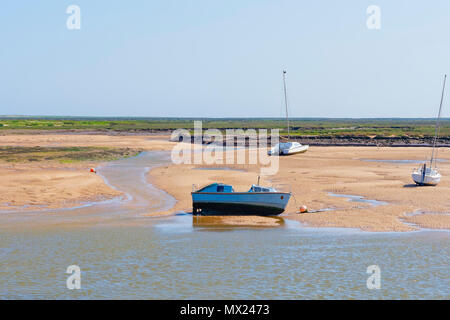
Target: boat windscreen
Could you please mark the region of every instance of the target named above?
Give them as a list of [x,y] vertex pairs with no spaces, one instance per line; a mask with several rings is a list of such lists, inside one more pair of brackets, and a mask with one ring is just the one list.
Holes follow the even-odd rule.
[[269,188],[258,186],[253,185],[249,191],[250,192],[276,192],[276,190],[272,188]]

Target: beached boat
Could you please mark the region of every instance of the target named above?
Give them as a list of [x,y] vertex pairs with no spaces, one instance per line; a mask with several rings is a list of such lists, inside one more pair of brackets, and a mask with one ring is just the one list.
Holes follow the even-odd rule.
[[437,154],[436,145],[437,139],[439,135],[440,125],[440,119],[442,111],[442,107],[446,80],[446,75],[444,75],[444,79],[443,86],[440,103],[438,115],[436,122],[435,131],[435,136],[434,136],[432,152],[429,167],[425,164],[418,168],[413,170],[412,174],[412,178],[414,182],[418,185],[429,185],[433,186],[437,185],[440,181],[442,177],[437,168]]
[[441,175],[438,170],[427,167],[425,163],[420,168],[414,169],[413,174],[412,172],[412,177],[415,183],[419,185],[437,185],[440,181],[442,176]]
[[214,183],[192,192],[193,210],[193,214],[229,215],[277,215],[283,213],[292,193],[280,192],[273,188],[256,185],[252,185],[249,191],[245,192],[235,192],[230,184]]
[[286,112],[286,118],[288,134],[288,142],[281,142],[277,144],[268,151],[268,155],[274,156],[277,155],[290,155],[299,153],[303,153],[307,151],[310,145],[303,145],[298,142],[289,142],[290,136],[290,130],[288,110],[287,90],[286,85],[286,72],[287,71],[283,70],[283,79],[284,97]]
[[282,143],[278,143],[275,147],[268,151],[268,155],[289,155],[298,153],[302,153],[307,151],[309,147],[308,145],[303,145],[297,142],[280,142]]

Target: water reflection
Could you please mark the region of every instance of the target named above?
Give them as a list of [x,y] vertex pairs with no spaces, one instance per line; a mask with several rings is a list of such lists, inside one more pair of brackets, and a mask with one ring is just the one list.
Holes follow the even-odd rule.
[[284,227],[285,223],[284,219],[280,217],[247,216],[204,216],[196,215],[192,217],[192,225],[194,228],[211,229],[217,230],[218,229],[248,228],[271,228]]

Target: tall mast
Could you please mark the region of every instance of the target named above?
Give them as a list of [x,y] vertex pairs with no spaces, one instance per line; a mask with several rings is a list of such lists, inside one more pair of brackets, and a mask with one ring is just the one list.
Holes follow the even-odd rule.
[[[444,79],[441,97],[439,110],[437,120],[436,119],[435,135],[434,139],[433,144],[432,154],[430,162],[430,167],[432,167],[433,163],[433,159],[436,167],[436,159],[434,158],[436,143],[439,131],[439,123],[441,115],[443,100],[445,88],[446,80],[446,74],[444,75]],[[437,151],[436,154],[437,156]]]
[[288,117],[288,104],[287,97],[286,80],[286,70],[283,70],[283,75],[284,93],[285,102],[286,112],[287,129],[288,131],[288,138],[290,138],[290,137],[289,118]]

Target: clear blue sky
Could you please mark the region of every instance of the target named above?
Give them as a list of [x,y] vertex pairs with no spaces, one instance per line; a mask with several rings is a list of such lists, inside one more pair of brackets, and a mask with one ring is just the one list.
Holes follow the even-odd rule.
[[[117,116],[283,117],[281,70],[287,68],[290,109],[292,117],[431,117],[436,116],[444,72],[450,73],[450,1],[372,0],[337,1],[333,0],[312,1],[226,0],[131,1],[75,0],[31,1],[1,1],[0,8],[0,114]],[[76,3],[81,9],[81,30],[67,30],[66,25],[66,7]],[[381,8],[381,30],[369,30],[366,26],[366,8],[373,3]],[[450,117],[450,93],[447,93],[443,116]]]

